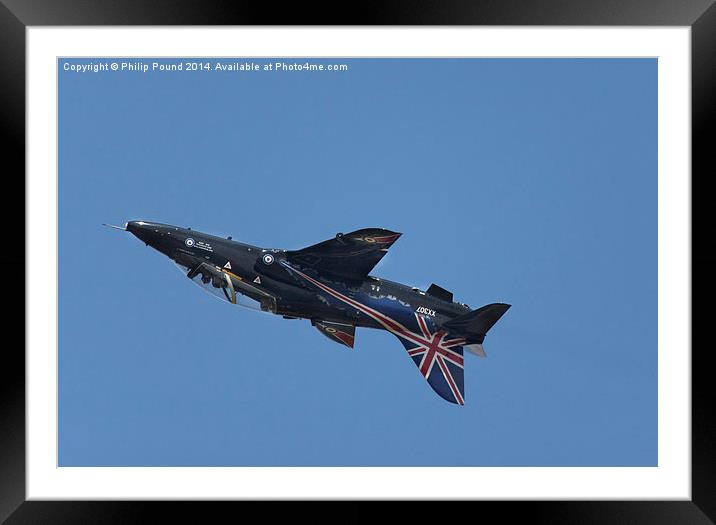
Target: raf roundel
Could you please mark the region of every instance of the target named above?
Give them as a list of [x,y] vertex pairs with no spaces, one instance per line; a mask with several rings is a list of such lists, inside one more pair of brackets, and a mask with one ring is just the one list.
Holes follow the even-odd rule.
[[267,265],[269,265],[273,263],[274,259],[274,257],[270,254],[265,254],[263,257],[263,262]]
[[185,241],[186,246],[191,247],[193,247],[195,243],[194,239],[190,238],[187,238]]

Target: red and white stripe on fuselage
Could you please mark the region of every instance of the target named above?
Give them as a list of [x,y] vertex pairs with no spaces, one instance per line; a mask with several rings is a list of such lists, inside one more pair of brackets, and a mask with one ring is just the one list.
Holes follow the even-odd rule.
[[447,366],[443,360],[446,359],[460,368],[464,368],[464,357],[450,348],[466,343],[463,338],[456,338],[445,341],[447,333],[441,330],[431,334],[423,317],[415,313],[422,334],[418,334],[408,329],[400,323],[382,313],[359,302],[335,290],[291,266],[285,265],[292,271],[296,273],[326,293],[368,315],[393,334],[418,346],[409,350],[408,353],[411,357],[423,354],[419,369],[422,375],[427,379],[436,361],[458,404],[464,404],[464,400],[452,377]]

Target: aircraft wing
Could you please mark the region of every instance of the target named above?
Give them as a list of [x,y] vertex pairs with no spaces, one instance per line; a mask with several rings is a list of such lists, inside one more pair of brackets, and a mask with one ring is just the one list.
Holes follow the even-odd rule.
[[355,326],[342,323],[338,323],[320,320],[311,320],[312,324],[324,335],[333,341],[351,348],[354,346],[355,332]]
[[465,339],[449,335],[445,330],[436,329],[429,318],[416,314],[418,325],[420,332],[407,331],[405,337],[396,334],[405,348],[409,356],[417,366],[421,374],[436,393],[449,402],[464,406],[464,368],[463,347]]
[[323,274],[331,274],[356,279],[363,279],[382,258],[393,243],[402,235],[386,229],[370,228],[359,230],[345,234],[338,233],[335,238],[298,250],[286,252],[286,256],[289,261],[305,266],[310,267]]

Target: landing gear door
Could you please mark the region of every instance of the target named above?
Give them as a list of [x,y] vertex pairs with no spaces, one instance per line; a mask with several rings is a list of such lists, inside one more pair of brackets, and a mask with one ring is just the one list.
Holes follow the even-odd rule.
[[192,267],[177,263],[177,267],[193,282],[203,289],[221,300],[256,310],[271,311],[264,308],[264,302],[273,297],[244,283],[240,278],[206,262],[200,262]]
[[227,285],[222,288],[226,297],[232,304],[236,304],[237,300],[236,299],[236,292],[233,285],[230,276],[224,272],[223,276],[224,275]]
[[236,292],[229,275],[214,267],[209,264],[203,262],[192,268],[187,271],[187,277],[211,294],[216,296],[233,304],[236,304]]

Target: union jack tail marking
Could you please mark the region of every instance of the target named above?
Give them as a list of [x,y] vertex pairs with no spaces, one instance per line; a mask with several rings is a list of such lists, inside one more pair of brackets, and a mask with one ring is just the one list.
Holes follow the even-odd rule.
[[283,262],[281,263],[289,269],[324,292],[350,306],[371,317],[386,329],[398,337],[417,366],[420,372],[434,390],[443,398],[459,405],[464,405],[464,362],[462,345],[466,344],[463,338],[447,339],[448,333],[442,330],[433,331],[431,328],[432,322],[421,315],[415,314],[415,329],[412,330],[385,314],[353,299],[328,286],[322,282],[307,275],[294,267]]
[[464,404],[464,360],[462,352],[462,346],[466,341],[461,338],[446,339],[448,334],[443,330],[431,331],[425,317],[416,313],[415,315],[417,324],[421,331],[422,341],[414,341],[410,339],[406,339],[397,334],[403,343],[409,355],[417,365],[420,372],[439,395],[449,401],[462,405]]

